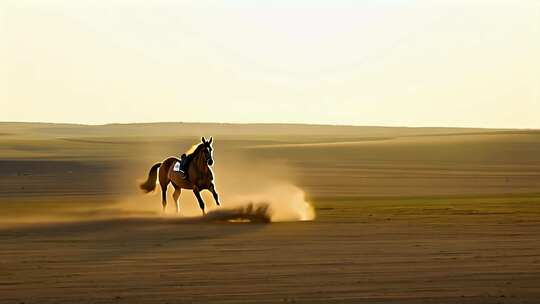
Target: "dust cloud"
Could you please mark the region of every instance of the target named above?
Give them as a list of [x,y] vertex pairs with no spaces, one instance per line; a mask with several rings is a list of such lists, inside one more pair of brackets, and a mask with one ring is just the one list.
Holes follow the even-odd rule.
[[305,198],[305,193],[299,188],[293,185],[287,184],[273,186],[260,192],[242,195],[237,196],[231,200],[231,207],[254,206],[266,206],[268,215],[271,222],[302,221],[310,221],[315,219],[315,211],[313,207]]
[[[221,206],[217,206],[208,191],[201,191],[207,210],[207,220],[212,221],[267,222],[312,221],[316,216],[314,207],[307,201],[305,192],[294,184],[294,173],[286,162],[274,161],[263,162],[259,160],[252,159],[245,155],[234,157],[229,154],[220,159],[214,169],[216,187],[220,197]],[[145,195],[138,193],[116,205],[128,213],[135,214],[150,213],[165,217],[196,218],[201,216],[201,211],[191,190],[182,190],[179,202],[179,214],[176,214],[176,207],[172,197],[173,190],[170,186],[167,194],[168,202],[166,213],[162,211],[159,186],[151,195]]]
[[[150,166],[156,162],[161,161],[166,152],[149,150],[149,154],[141,153],[143,159],[111,167],[103,182],[106,186],[101,193],[99,189],[94,192],[60,199],[45,192],[43,197],[28,203],[6,205],[0,218],[3,225],[32,224],[54,222],[73,222],[133,218],[150,219],[158,221],[189,222],[262,222],[311,221],[315,219],[315,210],[307,199],[310,196],[297,186],[294,167],[287,163],[288,159],[267,155],[263,157],[250,154],[250,150],[239,148],[232,148],[216,152],[216,162],[213,168],[216,188],[220,196],[221,206],[217,206],[211,194],[207,191],[200,192],[206,204],[207,214],[204,218],[192,190],[182,190],[178,206],[180,212],[176,213],[176,204],[172,199],[173,189],[170,185],[167,194],[167,207],[163,213],[160,187],[156,187],[156,191],[146,195],[141,192],[138,187],[139,183],[146,179]],[[88,179],[97,177],[80,175]]]
[[206,192],[202,192],[208,211],[205,219],[201,218],[201,212],[191,190],[184,190],[180,199],[180,213],[176,213],[175,203],[169,198],[166,212],[162,211],[161,205],[160,190],[156,190],[150,195],[133,196],[115,204],[111,209],[118,211],[117,215],[132,217],[146,216],[158,216],[170,218],[199,219],[203,221],[256,222],[263,222],[267,223],[274,222],[307,221],[312,221],[316,217],[314,207],[305,199],[305,193],[299,188],[290,184],[278,184],[261,190],[242,194],[234,194],[233,189],[228,189],[222,192],[225,199],[221,199],[221,206],[216,206],[211,196]]

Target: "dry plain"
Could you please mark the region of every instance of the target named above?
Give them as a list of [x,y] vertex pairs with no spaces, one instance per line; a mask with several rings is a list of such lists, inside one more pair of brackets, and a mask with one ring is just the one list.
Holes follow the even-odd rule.
[[[54,124],[0,123],[0,303],[421,303],[538,303],[540,299],[540,132],[531,130],[353,127],[290,125],[187,124],[173,123],[91,126]],[[175,215],[172,201],[165,215],[160,212],[159,195],[141,195],[136,186],[153,163],[186,150],[202,136],[214,136],[217,183],[225,209],[244,204],[244,196],[270,201],[274,209],[287,208],[295,194],[282,190],[294,187],[315,207],[315,220],[265,223],[230,222],[218,217],[200,218],[191,193],[184,191],[181,197],[181,215]],[[208,195],[204,197],[210,209],[219,212]]]

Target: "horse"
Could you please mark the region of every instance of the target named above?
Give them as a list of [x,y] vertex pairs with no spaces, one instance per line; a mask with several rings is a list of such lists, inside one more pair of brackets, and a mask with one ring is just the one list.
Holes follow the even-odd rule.
[[205,213],[205,204],[200,194],[201,190],[207,190],[211,192],[216,204],[220,206],[219,198],[213,180],[213,173],[211,167],[214,162],[213,157],[212,136],[208,141],[202,136],[201,141],[192,153],[186,156],[190,158],[188,165],[187,173],[188,179],[182,177],[180,173],[174,170],[175,164],[181,160],[175,157],[169,157],[162,162],[154,164],[150,169],[147,180],[139,185],[140,189],[147,193],[154,191],[156,187],[156,180],[158,177],[158,168],[159,170],[159,183],[161,187],[162,197],[163,212],[165,212],[167,203],[167,189],[170,182],[174,188],[173,198],[176,204],[176,212],[179,213],[179,198],[181,193],[181,189],[188,189],[192,190],[198,202],[204,217]]

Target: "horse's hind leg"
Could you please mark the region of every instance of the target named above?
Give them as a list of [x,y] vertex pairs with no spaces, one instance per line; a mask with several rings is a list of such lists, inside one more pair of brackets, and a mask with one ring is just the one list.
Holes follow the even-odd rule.
[[169,182],[170,182],[168,176],[168,168],[167,161],[164,161],[162,165],[159,170],[159,183],[161,187],[162,193],[162,200],[163,212],[165,212],[167,203],[167,196],[166,198],[167,189]]
[[167,211],[166,210],[167,200],[166,196],[167,190],[167,185],[161,185],[162,195],[162,200],[163,212]]
[[176,206],[176,212],[178,215],[179,211],[179,199],[181,192],[181,188],[173,184],[175,190],[173,194],[173,198]]

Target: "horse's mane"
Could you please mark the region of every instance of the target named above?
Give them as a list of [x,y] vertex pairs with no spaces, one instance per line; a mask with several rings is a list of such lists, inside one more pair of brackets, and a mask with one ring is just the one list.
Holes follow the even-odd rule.
[[186,156],[193,156],[205,145],[201,143],[198,144],[195,144],[190,147],[186,152]]
[[195,144],[192,146],[186,151],[186,155],[189,155],[195,153],[195,152],[197,149],[202,144]]
[[188,169],[190,165],[190,164],[197,155],[198,152],[204,148],[204,144],[200,143],[201,144],[196,144],[191,147],[186,153],[186,163],[185,165]]

